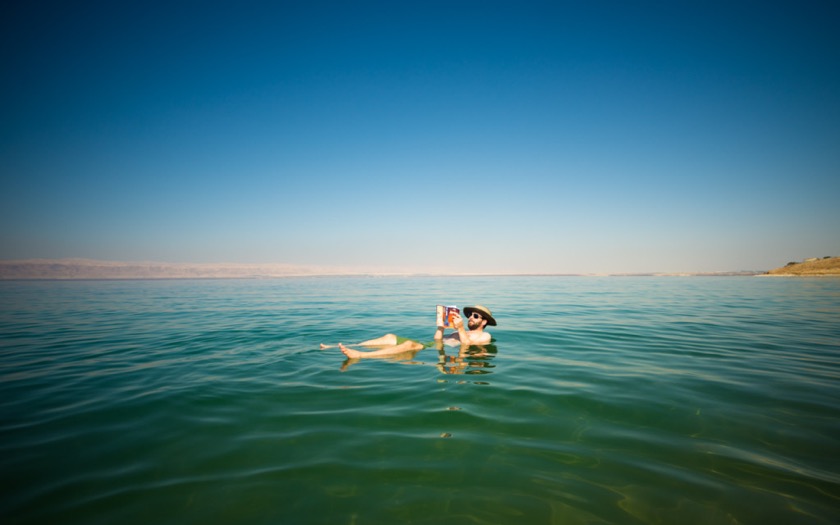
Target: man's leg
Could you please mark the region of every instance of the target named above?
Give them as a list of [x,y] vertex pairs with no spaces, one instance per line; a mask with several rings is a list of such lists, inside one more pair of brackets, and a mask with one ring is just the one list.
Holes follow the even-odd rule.
[[397,335],[389,333],[381,337],[362,342],[356,346],[393,346],[397,345]]
[[[378,338],[358,343],[352,346],[364,346],[369,347],[382,346],[384,347],[389,346],[393,346],[397,345],[397,336],[394,334],[387,334]],[[333,345],[329,345],[321,344],[320,346],[321,350],[335,347]]]
[[369,351],[360,351],[349,348],[340,343],[338,345],[341,351],[349,358],[371,358],[386,357],[404,353],[418,351],[424,348],[422,344],[409,340],[397,345],[387,346],[380,349]]

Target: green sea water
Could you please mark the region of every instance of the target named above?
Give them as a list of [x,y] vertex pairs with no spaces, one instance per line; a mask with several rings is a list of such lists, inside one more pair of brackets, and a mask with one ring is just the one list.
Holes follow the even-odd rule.
[[[353,278],[238,280],[0,282],[0,513],[3,523],[122,524],[142,523],[427,524],[654,524],[832,524],[840,522],[840,279],[705,277],[682,278],[469,277]],[[319,343],[356,342],[390,332],[425,341],[434,333],[435,304],[474,305],[486,304],[498,319],[493,345],[484,349],[430,349],[396,359],[348,360],[336,349],[320,350]]]

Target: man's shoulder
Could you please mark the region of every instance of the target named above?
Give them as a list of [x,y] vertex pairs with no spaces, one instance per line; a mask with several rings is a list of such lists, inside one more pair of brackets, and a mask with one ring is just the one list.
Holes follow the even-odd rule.
[[472,342],[479,343],[485,343],[491,341],[492,337],[489,332],[481,332],[480,334],[472,333],[470,334],[470,338]]

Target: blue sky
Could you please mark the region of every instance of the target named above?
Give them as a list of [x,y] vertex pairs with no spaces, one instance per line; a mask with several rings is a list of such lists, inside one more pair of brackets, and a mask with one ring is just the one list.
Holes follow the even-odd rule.
[[834,2],[406,2],[35,2],[14,6],[2,19],[3,63],[0,133],[0,259],[77,257],[125,261],[275,263],[419,271],[542,273],[665,272],[768,269],[811,256],[840,255],[840,7]]

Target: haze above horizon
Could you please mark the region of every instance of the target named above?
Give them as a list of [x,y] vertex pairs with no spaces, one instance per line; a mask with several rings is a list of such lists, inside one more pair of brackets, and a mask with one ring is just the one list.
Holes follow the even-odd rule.
[[141,2],[21,3],[8,9],[0,24],[4,52],[0,130],[0,259],[74,258],[195,263],[266,263],[440,273],[572,273],[711,272],[772,269],[789,261],[840,254],[840,33],[840,5],[829,2],[668,3],[630,6],[620,2],[311,2]]

